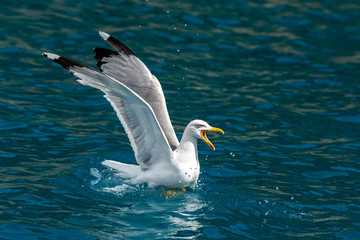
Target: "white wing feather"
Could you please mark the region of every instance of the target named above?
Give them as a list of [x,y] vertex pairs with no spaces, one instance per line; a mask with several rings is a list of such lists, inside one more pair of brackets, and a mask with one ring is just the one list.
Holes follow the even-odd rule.
[[135,92],[145,101],[150,105],[172,149],[178,148],[179,143],[170,120],[163,91],[160,83],[157,78],[153,75],[141,60],[127,47],[117,39],[104,32],[99,32],[100,36],[119,52],[116,52],[102,48],[95,48],[96,55],[95,57],[98,61],[97,65],[101,70],[102,73],[112,77],[123,83],[129,88]]
[[139,95],[117,80],[98,71],[69,59],[54,54],[44,53],[44,55],[70,71],[74,75],[80,79],[78,80],[81,84],[90,86],[98,89],[105,93],[104,97],[110,102],[122,124],[128,136],[135,155],[136,160],[140,167],[145,170],[153,164],[159,163],[161,161],[171,161],[172,151],[168,142],[151,107]]

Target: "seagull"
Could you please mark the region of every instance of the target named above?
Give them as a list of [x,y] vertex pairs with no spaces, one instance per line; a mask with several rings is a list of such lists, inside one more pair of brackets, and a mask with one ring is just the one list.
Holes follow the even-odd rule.
[[215,151],[214,146],[207,137],[206,132],[211,131],[225,133],[219,128],[213,127],[203,120],[193,120],[186,127],[179,143],[170,120],[162,88],[158,80],[132,51],[120,41],[105,32],[99,31],[99,35],[117,51],[101,48],[94,48],[95,56],[99,70],[92,68],[80,63],[56,54],[44,52],[43,55],[66,69],[77,78],[79,83],[101,90],[115,111],[127,134],[134,152],[137,164],[127,164],[111,160],[106,160],[101,163],[111,169],[129,182],[136,185],[146,183],[151,187],[162,186],[173,188],[184,188],[189,187],[193,188],[197,185],[200,169],[197,146],[198,139],[202,139]]

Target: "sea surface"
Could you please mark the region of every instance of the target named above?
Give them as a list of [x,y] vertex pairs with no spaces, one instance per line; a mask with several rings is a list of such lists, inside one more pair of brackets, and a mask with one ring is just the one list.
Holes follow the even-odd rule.
[[[360,239],[360,2],[337,0],[240,0],[126,1],[14,0],[1,2],[0,20],[0,239],[282,239]],[[201,170],[198,186],[172,197],[164,195],[166,188],[129,185],[100,163],[106,158],[135,164],[134,155],[126,135],[111,106],[99,91],[79,84],[73,76],[41,55],[42,51],[53,52],[95,67],[93,47],[109,47],[98,35],[99,30],[110,33],[130,47],[160,81],[164,90],[171,119],[179,139],[187,123],[194,119],[202,119],[225,131],[225,135],[213,133],[207,135],[217,149],[213,151],[204,143],[199,141],[199,155]]]

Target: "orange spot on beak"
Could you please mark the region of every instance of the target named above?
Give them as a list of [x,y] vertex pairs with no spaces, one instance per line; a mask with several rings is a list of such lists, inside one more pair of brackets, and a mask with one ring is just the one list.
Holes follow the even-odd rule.
[[216,128],[212,127],[212,128],[208,130],[204,130],[200,132],[200,134],[204,141],[214,150],[215,150],[215,147],[214,146],[207,137],[206,135],[206,131],[213,131],[220,132],[224,134],[224,131],[218,128]]

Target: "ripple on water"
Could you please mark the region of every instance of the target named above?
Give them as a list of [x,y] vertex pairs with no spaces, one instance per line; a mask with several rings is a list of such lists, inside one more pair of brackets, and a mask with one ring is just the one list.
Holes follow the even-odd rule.
[[315,179],[325,179],[334,177],[347,176],[348,176],[348,173],[340,171],[311,171],[313,172],[308,172],[301,174],[304,176],[308,178]]
[[0,130],[12,130],[16,129],[27,128],[28,126],[27,124],[20,122],[10,121],[4,120],[0,120]]
[[[359,239],[359,149],[359,58],[360,6],[357,1],[244,1],[154,1],[117,1],[113,4],[103,0],[81,2],[70,6],[61,1],[38,1],[16,0],[2,5],[1,18],[7,21],[2,26],[0,82],[0,144],[1,210],[0,239],[215,239],[219,238],[240,239]],[[183,123],[199,116],[227,129],[224,136],[212,135],[217,152],[199,143],[199,155],[202,167],[198,187],[172,198],[162,196],[164,188],[151,188],[131,185],[100,164],[105,159],[113,159],[128,163],[136,163],[128,140],[110,105],[99,91],[77,84],[73,76],[41,56],[41,51],[53,51],[94,66],[92,47],[109,47],[95,32],[101,29],[112,34],[131,47],[161,81],[176,130],[183,130]]]
[[14,223],[8,223],[2,224],[0,226],[1,237],[12,239],[38,239],[42,238],[47,239],[51,238],[52,239],[86,239],[90,237],[84,231],[71,229],[61,228],[50,228],[35,226],[30,226],[26,224]]
[[360,115],[347,115],[349,116],[343,116],[333,117],[331,118],[341,122],[352,123],[360,123]]

